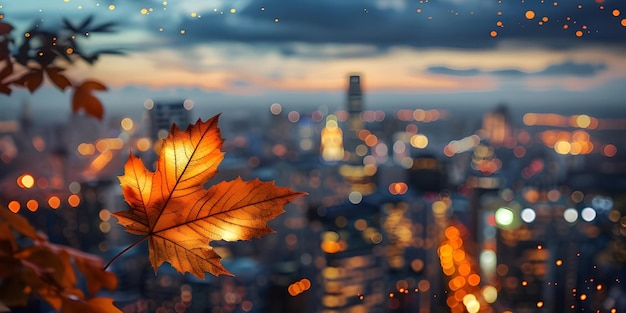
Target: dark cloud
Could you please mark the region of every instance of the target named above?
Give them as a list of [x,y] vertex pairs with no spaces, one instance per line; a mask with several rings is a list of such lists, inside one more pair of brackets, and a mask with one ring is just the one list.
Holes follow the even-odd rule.
[[522,76],[526,75],[530,75],[530,74],[517,69],[501,69],[503,70],[499,70],[489,71],[485,73],[491,74],[497,76],[519,77]]
[[481,71],[475,68],[469,69],[455,69],[443,66],[432,66],[434,67],[429,67],[428,70],[430,73],[446,75],[459,76],[475,76],[481,74]]
[[567,75],[572,76],[576,76],[587,77],[596,75],[597,73],[606,69],[608,67],[603,63],[598,63],[594,64],[586,63],[576,63],[572,61],[567,61],[563,63],[551,65],[547,67],[542,71],[537,73],[538,75],[555,76]]
[[516,69],[506,69],[491,71],[487,71],[476,68],[464,69],[456,69],[443,66],[436,66],[430,67],[426,70],[431,73],[438,74],[456,76],[466,76],[489,75],[499,76],[518,77],[543,76],[565,76],[586,77],[590,77],[595,75],[607,68],[606,64],[602,63],[579,63],[569,60],[562,63],[549,65],[543,70],[535,72],[526,72]]
[[[406,2],[404,9],[379,8],[374,0],[356,1],[304,0],[275,0],[264,5],[260,3],[239,10],[236,14],[208,12],[203,12],[201,19],[185,18],[179,27],[186,30],[186,35],[174,37],[182,44],[191,44],[213,42],[235,42],[280,44],[295,43],[368,44],[382,49],[394,46],[468,48],[492,48],[504,39],[524,40],[554,48],[566,48],[591,42],[626,42],[626,33],[620,23],[620,19],[611,15],[612,9],[622,7],[622,11],[626,12],[626,4],[619,1],[605,1],[605,9],[600,11],[598,3],[586,4],[580,10],[577,3],[566,1],[554,6],[552,1],[541,3],[506,3],[476,6],[469,5],[472,1],[454,3],[447,1],[431,1],[427,3]],[[532,9],[536,16],[531,21],[525,18],[523,13]],[[583,38],[575,37],[576,30],[584,30]],[[494,39],[489,35],[493,29],[499,34]],[[498,21],[503,23],[502,27],[497,26]],[[541,21],[546,16],[547,22]]]
[[[228,13],[229,7],[197,12],[202,18],[192,18],[187,11],[174,9],[179,4],[173,2],[165,7],[160,0],[140,1],[127,1],[111,0],[117,7],[112,13],[104,6],[97,7],[100,22],[117,21],[120,25],[119,29],[143,29],[165,41],[178,46],[224,42],[241,42],[249,44],[265,44],[285,46],[295,43],[324,44],[352,44],[369,45],[382,50],[396,46],[478,49],[493,48],[504,40],[519,40],[555,49],[564,49],[593,43],[626,46],[626,33],[620,23],[624,13],[619,18],[612,15],[613,8],[626,13],[626,0],[606,0],[600,4],[593,1],[557,1],[531,1],[439,0],[432,0],[428,2],[393,0],[259,0],[238,9],[235,14]],[[47,9],[35,15],[34,9],[25,9],[6,15],[8,20],[33,22],[45,20],[45,25],[58,26],[62,16],[78,21],[97,10],[78,10],[69,5],[61,10]],[[152,44],[138,41],[134,49],[152,49]],[[149,15],[139,15],[140,8],[155,8]],[[524,12],[529,10],[535,11],[535,17],[530,20],[524,17]],[[584,31],[581,39],[575,36],[576,31]],[[495,39],[490,36],[491,30],[497,32]],[[290,53],[289,48],[283,48],[281,52]],[[185,29],[185,35],[180,34],[181,29]]]

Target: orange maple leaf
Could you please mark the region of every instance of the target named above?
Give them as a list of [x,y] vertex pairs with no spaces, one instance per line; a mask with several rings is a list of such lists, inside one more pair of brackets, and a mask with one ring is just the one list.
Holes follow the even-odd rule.
[[202,186],[215,175],[224,155],[221,149],[223,141],[217,126],[219,114],[204,122],[200,120],[183,131],[175,124],[171,127],[168,137],[163,141],[154,172],[147,170],[141,160],[131,154],[125,166],[125,174],[119,177],[124,197],[132,209],[114,213],[121,225],[125,226],[127,232],[143,236],[141,240],[127,248],[147,239],[149,243],[149,259],[156,273],[162,262],[168,262],[181,273],[188,272],[200,278],[208,272],[216,276],[221,274],[232,275],[220,264],[220,257],[208,243],[214,240],[250,240],[274,231],[266,223],[283,212],[283,206],[293,199],[304,194],[292,191],[288,188],[275,186],[273,182],[263,182],[259,180],[244,181],[240,178],[226,182],[221,182],[206,189]]

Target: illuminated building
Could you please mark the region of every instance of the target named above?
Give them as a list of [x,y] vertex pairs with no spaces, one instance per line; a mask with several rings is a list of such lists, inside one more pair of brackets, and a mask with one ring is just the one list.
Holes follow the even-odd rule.
[[186,101],[160,102],[154,102],[152,106],[145,107],[149,110],[150,124],[150,134],[153,140],[166,138],[169,130],[174,123],[178,125],[180,129],[185,129],[190,123],[190,114],[189,110],[191,109],[190,100],[184,100]]
[[498,146],[505,144],[505,141],[509,139],[512,133],[511,126],[511,119],[508,113],[507,107],[501,104],[495,111],[485,114],[483,118],[482,129],[482,133],[491,145]]
[[375,164],[364,165],[363,160],[363,156],[367,153],[357,153],[358,148],[363,147],[368,148],[362,144],[363,142],[359,137],[359,132],[363,130],[363,121],[361,115],[363,108],[363,97],[360,76],[352,74],[349,78],[349,83],[347,95],[347,109],[348,113],[347,128],[344,133],[343,143],[344,149],[347,155],[343,157],[346,162],[339,169],[340,174],[349,185],[352,191],[360,193],[363,196],[373,193],[376,187],[374,182],[377,169]]
[[342,129],[338,127],[337,120],[334,115],[327,116],[326,124],[321,133],[321,145],[320,149],[323,160],[329,162],[342,160],[344,158],[343,135]]
[[385,277],[386,273],[383,247],[379,245],[384,240],[379,228],[379,206],[368,203],[360,202],[356,204],[349,203],[329,208],[324,218],[325,230],[322,234],[321,248],[325,253],[326,265],[322,270],[323,283],[322,308],[322,313],[343,312],[365,313],[370,312],[384,312],[386,300],[385,295]]
[[356,153],[356,148],[361,142],[358,136],[359,130],[363,129],[363,121],[361,117],[361,114],[363,110],[363,93],[362,93],[360,76],[356,75],[351,75],[349,78],[349,83],[347,95],[347,108],[348,114],[347,127],[344,138],[344,148],[349,154],[349,163],[360,164],[360,159]]

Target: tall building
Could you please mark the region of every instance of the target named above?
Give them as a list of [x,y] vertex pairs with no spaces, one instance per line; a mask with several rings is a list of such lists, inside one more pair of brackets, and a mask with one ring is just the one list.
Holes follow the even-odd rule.
[[349,82],[347,96],[347,108],[348,114],[347,129],[344,133],[344,148],[349,154],[349,163],[358,164],[360,160],[356,153],[356,148],[361,142],[358,136],[358,132],[363,129],[364,125],[361,116],[363,109],[363,95],[361,87],[361,80],[359,75],[351,75],[349,78]]
[[[363,96],[360,76],[352,74],[349,78],[349,82],[347,94],[347,106],[348,116],[346,128],[344,132],[343,146],[346,153],[343,159],[345,163],[339,167],[339,173],[350,186],[351,190],[358,192],[364,196],[373,193],[376,187],[375,182],[375,177],[376,173],[375,166],[364,166],[363,161],[363,157],[369,152],[368,148],[359,137],[359,132],[365,129],[361,114],[363,110]],[[356,151],[366,149],[366,150],[359,153]]]
[[363,108],[363,104],[362,99],[363,98],[362,91],[360,83],[360,75],[351,75],[349,79],[348,98],[348,109],[349,113],[360,114]]
[[338,127],[336,116],[330,114],[326,120],[326,126],[322,129],[321,133],[321,137],[320,150],[323,160],[328,162],[339,161],[343,160],[344,156],[343,135],[342,129]]
[[487,113],[483,116],[482,131],[484,136],[492,146],[499,146],[505,144],[505,141],[509,139],[512,135],[512,123],[508,108],[504,105],[499,105],[493,112]]
[[153,140],[162,139],[166,137],[171,126],[175,123],[182,129],[186,129],[190,122],[190,110],[192,106],[189,99],[184,101],[156,102],[151,106],[148,106],[150,121],[150,135]]
[[322,234],[321,248],[325,253],[325,266],[321,272],[322,276],[323,292],[321,300],[322,308],[321,313],[331,313],[348,312],[352,313],[385,312],[385,278],[386,266],[384,260],[384,251],[381,244],[383,236],[380,230],[380,216],[379,204],[371,203],[368,199],[357,204],[346,203],[328,208],[327,213],[323,219],[325,230]]

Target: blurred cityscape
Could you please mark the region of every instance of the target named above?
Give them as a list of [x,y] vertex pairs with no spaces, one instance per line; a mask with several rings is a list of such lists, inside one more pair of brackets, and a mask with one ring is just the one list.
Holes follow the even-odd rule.
[[[108,294],[124,312],[353,312],[556,312],[626,312],[626,216],[626,110],[607,113],[597,112],[528,112],[496,102],[490,112],[413,107],[394,111],[368,107],[358,74],[346,78],[346,97],[333,112],[326,105],[308,110],[290,110],[277,102],[261,109],[223,111],[220,121],[226,156],[214,181],[258,178],[309,193],[286,206],[286,212],[270,223],[277,233],[245,242],[212,242],[233,277],[207,275],[205,281],[181,274],[163,265],[156,276],[148,261],[146,245],[131,251],[111,266],[121,281],[117,290]],[[161,142],[174,122],[182,128],[195,121],[194,112],[200,104],[190,100],[166,101],[155,99],[132,105],[146,108],[140,119],[123,116],[102,121],[81,115],[70,116],[65,124],[43,125],[34,122],[27,102],[19,118],[0,120],[0,204],[30,220],[54,241],[97,254],[108,260],[137,239],[118,225],[110,213],[127,209],[117,179],[130,152],[141,157],[146,164],[153,164]]]

